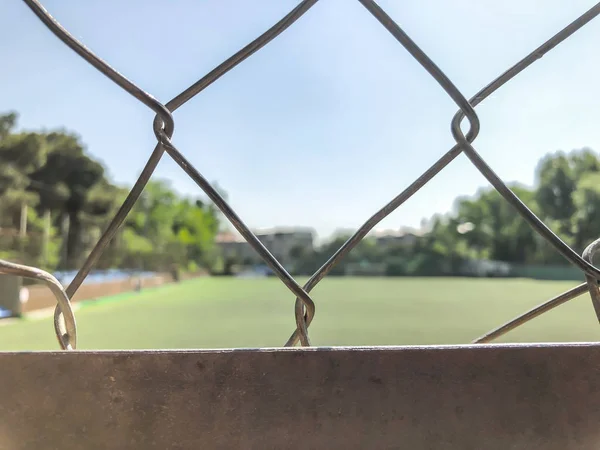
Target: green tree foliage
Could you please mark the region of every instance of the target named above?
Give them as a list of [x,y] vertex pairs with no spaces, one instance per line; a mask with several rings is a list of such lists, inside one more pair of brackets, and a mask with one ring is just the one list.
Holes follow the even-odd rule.
[[[89,201],[91,192],[100,188],[108,189],[109,183],[105,176],[103,166],[85,154],[84,147],[76,136],[62,132],[52,132],[44,136],[48,147],[46,161],[39,169],[30,174],[32,182],[30,189],[38,194],[40,198],[40,210],[53,210],[58,223],[62,224],[65,218],[68,218],[68,229],[66,233],[66,245],[62,265],[69,268],[73,268],[79,265],[84,255],[85,228],[83,221],[83,213],[93,214],[96,209]],[[100,208],[99,215],[107,214],[109,207]]]
[[122,236],[125,251],[132,264],[148,269],[156,270],[171,265],[187,268],[189,265],[206,267],[212,264],[214,241],[219,225],[214,208],[199,199],[180,198],[171,188],[166,181],[149,181],[140,199],[128,217],[125,231]]
[[[424,233],[412,245],[390,244],[378,248],[372,239],[358,245],[331,273],[342,274],[350,263],[358,261],[386,263],[386,275],[460,275],[465,262],[472,260],[491,260],[519,264],[565,264],[564,258],[528,225],[516,210],[492,188],[479,190],[474,197],[457,199],[453,212],[444,216],[437,215],[430,220]],[[600,237],[600,158],[588,148],[569,153],[559,152],[547,155],[539,163],[536,174],[536,185],[532,188],[514,184],[510,186],[514,193],[553,230],[566,242],[581,253],[587,245]],[[345,238],[338,238],[313,252],[294,249],[300,261],[296,266],[300,273],[312,274],[344,242]]]
[[[40,262],[40,239],[34,238],[46,232],[45,217],[51,216],[50,241],[42,261],[50,267],[74,268],[80,265],[126,196],[128,190],[110,182],[103,165],[88,155],[79,137],[66,131],[34,132],[16,130],[17,114],[11,113],[0,117],[0,256],[18,259],[26,254],[36,255],[35,264]],[[458,199],[451,214],[433,216],[424,232],[415,240],[382,243],[373,238],[363,239],[331,272],[334,276],[346,273],[349,267],[360,268],[384,264],[387,275],[458,275],[464,263],[471,260],[488,259],[518,264],[563,263],[562,257],[536,233],[495,190],[481,189],[474,197]],[[99,266],[169,271],[174,266],[181,268],[214,267],[217,260],[226,268],[244,261],[225,261],[214,243],[222,222],[219,210],[206,199],[181,197],[166,181],[154,180],[149,183],[121,229],[102,257]],[[536,182],[533,188],[516,185],[510,186],[514,193],[553,230],[579,253],[600,235],[600,159],[592,150],[586,148],[570,153],[556,152],[541,159],[536,170]],[[317,249],[293,248],[293,272],[311,275],[328,260],[346,240],[348,236],[339,236]],[[25,210],[27,212],[28,232],[26,239],[16,233]]]
[[[463,237],[468,247],[474,250],[479,257],[488,258],[494,260],[524,263],[530,261],[536,248],[535,233],[532,229],[515,211],[513,207],[494,190],[482,190],[475,199],[465,199],[458,202],[456,219],[464,223],[472,224],[469,230],[464,232]],[[520,186],[512,186],[513,192],[536,213],[537,208],[532,191]]]
[[[103,165],[88,155],[78,136],[65,131],[39,132],[16,132],[17,114],[0,115],[0,224],[6,236],[14,236],[19,226],[24,203],[28,206],[28,238],[37,232],[41,237],[45,227],[43,218],[49,212],[52,219],[46,262],[48,267],[77,268],[89,252],[127,194],[127,189],[114,185],[108,178]],[[214,239],[219,226],[216,208],[212,204],[196,199],[181,198],[165,181],[150,181],[120,232],[110,245],[100,261],[99,267],[144,268],[150,270],[166,270],[176,266],[185,268],[208,265],[214,254]],[[22,255],[8,249],[15,246],[23,253],[24,244],[15,245],[0,241],[2,256],[23,260]],[[41,254],[39,249],[30,249],[30,253]],[[39,258],[28,260],[39,265]]]
[[[516,185],[510,187],[520,199],[566,242],[581,253],[588,244],[600,237],[597,225],[600,219],[600,158],[588,148],[569,153],[559,152],[547,155],[539,163],[536,174],[536,186],[531,189]],[[452,252],[466,259],[473,258],[488,259],[520,264],[527,263],[564,263],[563,257],[531,228],[511,206],[493,189],[482,189],[474,198],[457,200],[455,211],[447,220],[449,231],[440,226],[432,228],[426,237],[438,242],[447,242],[457,222],[460,233],[452,238],[453,242],[463,242],[467,245],[461,248],[457,246]]]
[[576,212],[573,218],[573,236],[576,248],[583,249],[592,242],[600,237],[599,227],[600,221],[600,172],[595,171],[584,173],[577,183],[577,187],[573,195],[573,200]]
[[28,190],[30,183],[30,175],[45,164],[47,149],[43,136],[33,133],[14,133],[13,129],[16,124],[16,114],[5,116],[0,116],[0,207],[1,213],[0,226],[7,227],[14,227],[18,226],[22,204],[33,206],[38,205],[39,197]]
[[564,154],[560,152],[555,154],[547,156],[540,161],[537,172],[538,178],[538,186],[536,194],[536,199],[545,218],[556,220],[561,222],[561,228],[566,231],[569,226],[569,221],[575,212],[575,208],[573,202],[573,195],[576,185],[575,175],[570,159]]

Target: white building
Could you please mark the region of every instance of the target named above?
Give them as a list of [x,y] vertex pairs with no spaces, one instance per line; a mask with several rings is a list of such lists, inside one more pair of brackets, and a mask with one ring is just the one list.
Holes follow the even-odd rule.
[[[270,229],[255,230],[254,232],[258,238],[263,244],[285,267],[289,267],[294,262],[292,256],[294,248],[299,247],[306,251],[312,251],[314,247],[315,234],[314,230],[310,228],[294,227],[278,227]],[[264,263],[262,259],[254,249],[247,243],[243,237],[231,232],[225,232],[219,234],[216,239],[217,245],[219,245],[225,258],[233,257],[245,264],[259,264]]]
[[387,247],[394,245],[401,244],[407,246],[412,246],[422,234],[422,232],[411,228],[402,228],[395,230],[377,230],[370,233],[370,237],[374,238],[377,244],[382,247]]

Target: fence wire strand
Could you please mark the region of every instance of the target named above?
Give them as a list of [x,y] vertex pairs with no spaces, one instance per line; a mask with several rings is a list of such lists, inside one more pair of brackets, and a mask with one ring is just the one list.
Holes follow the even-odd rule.
[[[499,177],[472,145],[480,130],[480,122],[474,108],[490,95],[600,14],[600,3],[595,5],[491,82],[468,100],[439,67],[428,56],[374,0],[358,0],[366,9],[411,55],[455,102],[459,109],[451,121],[451,132],[456,144],[411,184],[365,222],[302,287],[285,269],[209,182],[171,142],[175,123],[172,113],[253,54],[258,51],[286,30],[316,4],[318,0],[304,0],[268,30],[164,105],[121,74],[75,38],[53,18],[38,0],[23,0],[44,25],[67,46],[121,88],[156,113],[153,128],[157,143],[135,184],[66,291],[53,276],[41,270],[0,260],[0,273],[39,279],[47,284],[57,298],[54,325],[61,349],[76,349],[76,323],[70,301],[113,238],[136,203],[162,157],[165,151],[205,193],[284,284],[296,297],[294,311],[297,326],[285,345],[310,346],[308,328],[315,316],[315,304],[309,293],[377,224],[404,203],[463,152],[499,193],[533,229],[549,243],[569,262],[583,271],[587,282],[557,296],[473,341],[475,343],[487,343],[552,309],[588,292],[597,316],[600,322],[600,270],[593,265],[592,257],[600,247],[600,239],[590,244],[581,257],[537,217]],[[465,117],[471,126],[465,137],[459,127]]]

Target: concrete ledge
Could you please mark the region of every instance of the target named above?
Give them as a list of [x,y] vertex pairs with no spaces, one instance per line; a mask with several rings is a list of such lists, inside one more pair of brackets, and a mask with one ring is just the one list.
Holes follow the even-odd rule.
[[0,437],[3,447],[14,449],[60,448],[197,449],[363,449],[368,448],[526,450],[597,450],[600,440],[600,345],[514,346],[490,346],[395,348],[290,349],[212,351],[66,352],[0,354]]

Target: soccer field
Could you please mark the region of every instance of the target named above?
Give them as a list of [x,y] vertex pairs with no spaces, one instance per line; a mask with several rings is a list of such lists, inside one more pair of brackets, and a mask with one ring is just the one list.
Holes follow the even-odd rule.
[[[309,331],[314,345],[380,345],[453,344],[466,343],[520,313],[573,286],[574,282],[554,282],[513,279],[397,278],[328,278],[313,290],[317,311]],[[106,298],[96,302],[84,302],[76,312],[78,324],[78,348],[84,349],[209,348],[282,346],[294,329],[293,296],[277,279],[201,278],[167,286]],[[600,338],[600,329],[588,296],[582,296],[506,335],[502,342],[595,341]],[[51,317],[26,319],[0,327],[0,350],[26,350],[57,349]]]

